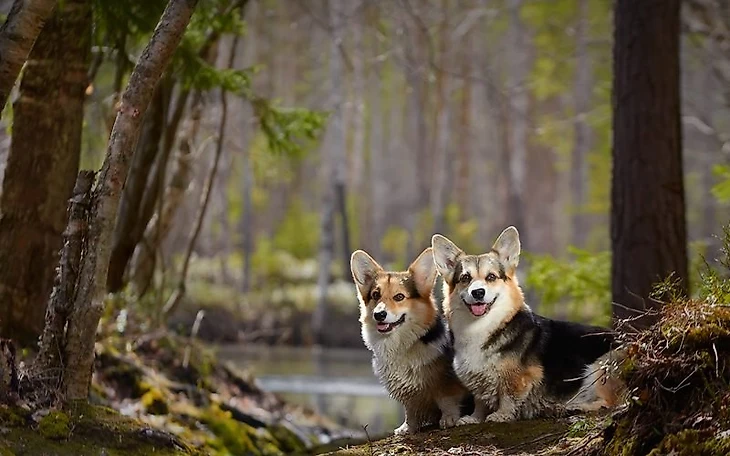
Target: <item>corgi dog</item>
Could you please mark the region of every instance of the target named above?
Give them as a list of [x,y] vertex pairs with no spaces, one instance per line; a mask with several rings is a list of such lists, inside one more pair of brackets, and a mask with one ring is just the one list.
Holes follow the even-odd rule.
[[474,413],[461,419],[460,424],[487,421],[502,422],[563,414],[568,411],[588,411],[616,405],[621,391],[621,382],[607,374],[607,366],[615,352],[611,351],[614,339],[610,329],[545,318],[532,312],[525,302],[516,274],[521,247],[517,229],[509,226],[500,235],[489,252],[479,255],[468,255],[446,237],[436,234],[431,238],[435,264],[444,281],[444,312],[452,332],[455,353],[453,364],[457,376],[474,395],[475,405]]
[[393,272],[384,270],[372,257],[362,250],[355,251],[351,257],[351,272],[357,288],[357,294],[360,305],[360,320],[363,341],[373,355],[373,370],[392,398],[400,402],[405,408],[405,422],[393,432],[397,435],[417,432],[425,426],[438,423],[441,428],[454,426],[460,418],[462,401],[469,393],[459,381],[452,368],[453,351],[444,320],[431,296],[436,276],[436,270],[431,248],[426,248],[405,272]]

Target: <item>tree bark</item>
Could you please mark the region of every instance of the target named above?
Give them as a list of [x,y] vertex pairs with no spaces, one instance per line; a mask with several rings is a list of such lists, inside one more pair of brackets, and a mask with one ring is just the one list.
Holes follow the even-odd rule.
[[53,9],[56,5],[56,0],[15,0],[6,20],[0,29],[0,116],[6,104],[20,71],[27,59],[47,19],[51,16]]
[[66,205],[72,191],[79,163],[85,94],[90,57],[91,35],[91,2],[87,0],[67,0],[52,16],[36,41],[21,82],[20,95],[14,106],[13,133],[0,203],[2,207],[0,221],[0,334],[24,345],[35,343],[42,330],[46,304],[54,281],[54,272],[66,219]]
[[146,114],[142,126],[138,143],[132,161],[130,172],[121,197],[119,211],[115,227],[112,248],[107,284],[107,290],[112,293],[120,290],[124,283],[123,279],[127,264],[132,255],[139,240],[139,236],[133,236],[140,222],[140,209],[147,185],[150,172],[161,149],[161,139],[165,130],[165,120],[169,98],[167,87],[162,83],[157,86],[150,108]]
[[56,393],[60,385],[63,371],[66,329],[77,285],[79,268],[84,248],[84,243],[88,229],[91,190],[94,180],[94,173],[90,171],[81,171],[78,175],[68,210],[68,222],[63,235],[64,243],[61,253],[54,289],[51,295],[46,313],[45,326],[39,345],[39,350],[34,367],[37,374],[35,380],[40,380],[48,387],[41,390]]
[[[638,2],[634,0],[618,0],[615,6],[613,104],[613,160],[611,221],[613,314],[615,319],[634,318],[646,309],[656,309],[660,304],[649,296],[655,283],[674,273],[681,291],[686,292],[688,284],[687,246],[682,165],[680,113],[680,67],[679,52],[680,0],[667,0],[652,2]],[[645,327],[657,319],[654,315],[647,314],[631,323],[636,328]]]
[[122,99],[109,142],[106,158],[94,191],[91,213],[90,230],[73,310],[69,323],[66,348],[67,360],[64,382],[65,398],[69,400],[87,399],[93,366],[96,330],[103,310],[112,236],[122,188],[127,176],[131,159],[139,134],[142,119],[150,103],[156,85],[169,64],[193,13],[198,0],[170,0],[149,42],[132,73]]

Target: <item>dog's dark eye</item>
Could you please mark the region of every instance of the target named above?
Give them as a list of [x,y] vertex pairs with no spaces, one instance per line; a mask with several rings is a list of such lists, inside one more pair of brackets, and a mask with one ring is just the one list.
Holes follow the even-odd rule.
[[406,299],[405,298],[404,294],[400,293],[397,293],[393,298],[394,300],[398,302],[404,300],[402,299]]
[[471,281],[471,276],[469,273],[465,273],[461,275],[459,279],[461,283],[465,283]]
[[380,292],[376,290],[372,292],[371,297],[372,300],[376,300],[376,301],[380,299],[381,297],[381,296]]
[[493,273],[489,273],[486,277],[486,281],[487,281],[491,282],[496,280],[497,278],[497,276]]

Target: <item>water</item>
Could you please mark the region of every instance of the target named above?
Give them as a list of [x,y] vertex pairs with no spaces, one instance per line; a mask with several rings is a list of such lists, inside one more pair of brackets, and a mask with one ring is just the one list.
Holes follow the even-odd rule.
[[253,373],[262,389],[276,393],[290,402],[307,406],[343,425],[355,429],[362,429],[365,424],[372,437],[387,434],[403,422],[403,407],[389,397],[372,372],[370,353],[366,350],[326,348],[320,349],[293,347],[248,346],[220,346],[218,353],[219,357]]

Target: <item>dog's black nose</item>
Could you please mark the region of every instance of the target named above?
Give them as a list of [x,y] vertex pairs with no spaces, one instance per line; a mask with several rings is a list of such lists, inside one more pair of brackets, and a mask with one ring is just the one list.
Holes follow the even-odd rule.
[[384,311],[375,312],[373,315],[376,321],[381,322],[385,320],[387,316],[387,312],[383,310]]
[[471,293],[472,297],[478,300],[480,300],[484,298],[485,294],[485,289],[483,288],[478,288],[480,289],[475,289],[471,291]]

